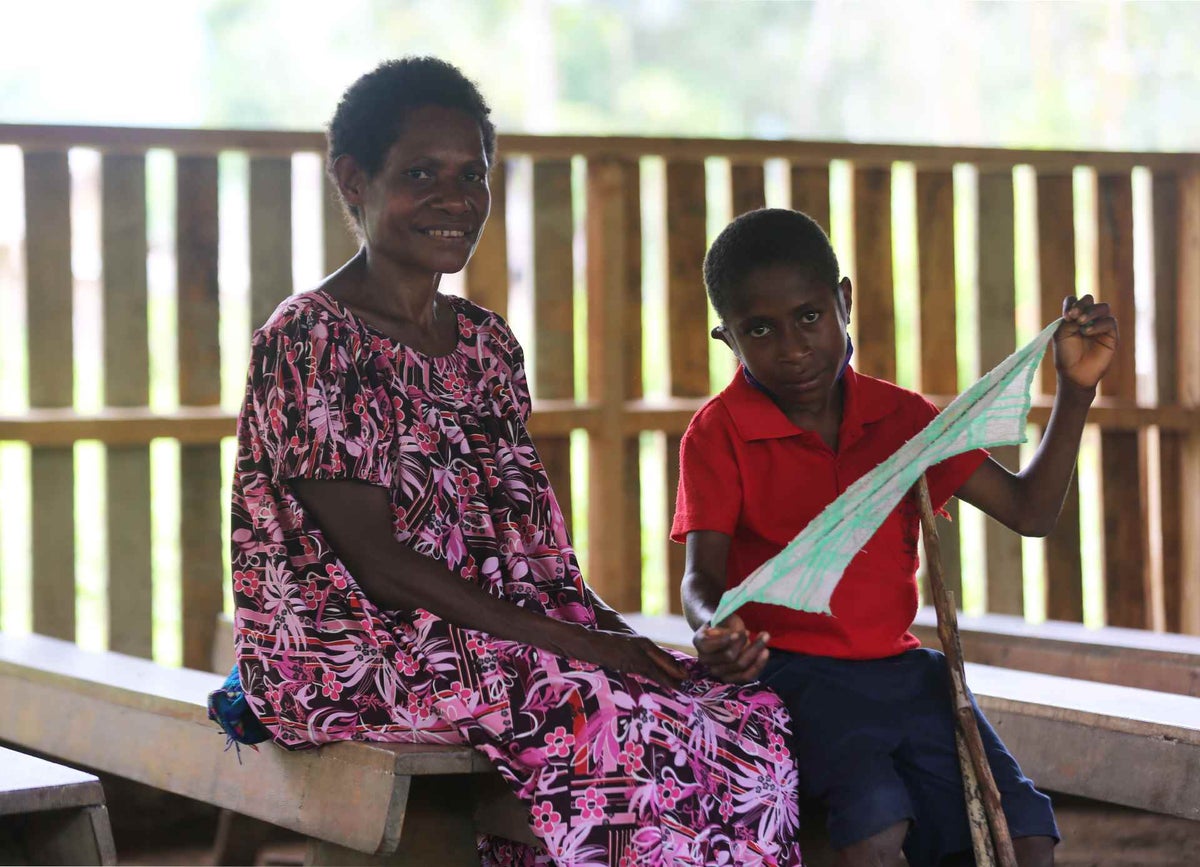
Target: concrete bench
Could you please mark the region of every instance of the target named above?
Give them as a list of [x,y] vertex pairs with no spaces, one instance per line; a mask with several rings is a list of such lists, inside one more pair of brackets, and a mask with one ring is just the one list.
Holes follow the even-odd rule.
[[299,832],[309,838],[309,864],[477,865],[476,831],[532,842],[525,810],[482,755],[467,747],[346,742],[293,753],[267,743],[241,750],[241,765],[232,752],[226,753],[224,738],[206,715],[205,696],[224,679],[212,673],[162,667],[148,661],[118,654],[87,652],[70,643],[43,636],[0,636],[0,740],[191,798]]
[[[1048,790],[1200,821],[1200,698],[968,662],[966,679],[985,713],[1031,778]],[[691,651],[691,630],[680,616],[625,615],[631,627],[665,645]]]
[[12,864],[82,865],[116,864],[115,849],[100,781],[93,775],[8,749],[0,748],[0,863]]

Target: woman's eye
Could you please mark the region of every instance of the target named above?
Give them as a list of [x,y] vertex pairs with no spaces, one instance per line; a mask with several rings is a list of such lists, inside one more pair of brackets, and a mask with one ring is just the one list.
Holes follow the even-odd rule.
[[469,172],[464,175],[464,180],[474,183],[481,183],[485,181],[486,177],[484,174],[476,172]]
[[431,173],[426,170],[418,168],[411,168],[405,173],[410,177],[417,179],[427,179],[432,177]]

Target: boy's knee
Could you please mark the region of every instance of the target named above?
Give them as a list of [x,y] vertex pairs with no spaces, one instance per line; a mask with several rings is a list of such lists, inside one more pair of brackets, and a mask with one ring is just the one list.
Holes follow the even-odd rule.
[[901,857],[901,849],[910,824],[906,821],[897,823],[872,836],[837,851],[834,867],[899,867],[905,863]]

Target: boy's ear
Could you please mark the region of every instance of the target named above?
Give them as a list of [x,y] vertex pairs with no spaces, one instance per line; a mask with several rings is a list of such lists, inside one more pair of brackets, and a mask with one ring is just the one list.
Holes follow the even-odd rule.
[[719,341],[725,344],[735,355],[739,357],[737,348],[734,344],[727,328],[722,324],[713,328],[710,333],[711,338]]
[[837,290],[838,295],[841,300],[843,309],[842,311],[847,325],[850,323],[852,304],[852,289],[851,282],[848,277],[843,277],[839,283]]

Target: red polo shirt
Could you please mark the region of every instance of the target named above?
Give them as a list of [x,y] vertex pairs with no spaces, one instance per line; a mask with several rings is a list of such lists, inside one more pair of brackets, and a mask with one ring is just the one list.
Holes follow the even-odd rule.
[[[896,451],[935,416],[938,409],[918,394],[847,368],[844,378],[845,393],[836,454],[814,432],[795,427],[765,393],[749,383],[740,368],[727,388],[699,409],[683,438],[677,503],[671,538],[682,543],[691,530],[713,530],[732,537],[726,573],[727,588],[735,586],[761,564],[776,554],[845,489]],[[894,655],[920,645],[908,631],[916,614],[919,516],[912,493],[898,504],[871,539],[850,562],[830,601],[833,617],[751,602],[738,611],[750,630],[770,632],[770,646],[795,652],[851,659],[871,659]],[[979,450],[959,455],[927,470],[934,508],[940,508],[987,457]]]

